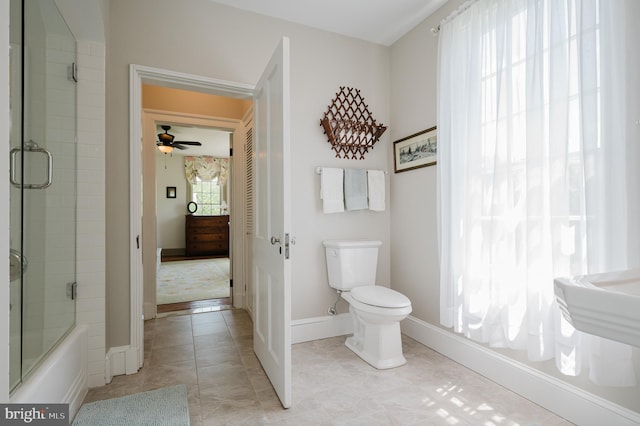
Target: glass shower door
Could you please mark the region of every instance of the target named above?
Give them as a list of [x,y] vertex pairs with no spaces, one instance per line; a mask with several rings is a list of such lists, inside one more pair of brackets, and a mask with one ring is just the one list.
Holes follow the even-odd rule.
[[11,126],[10,181],[11,247],[10,382],[13,390],[35,368],[75,324],[76,208],[76,86],[75,78],[76,42],[53,0],[11,0],[11,59],[11,78],[10,101]]

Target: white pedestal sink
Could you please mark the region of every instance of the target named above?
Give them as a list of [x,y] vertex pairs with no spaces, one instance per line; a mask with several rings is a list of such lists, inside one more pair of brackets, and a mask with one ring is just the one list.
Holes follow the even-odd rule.
[[589,275],[568,278],[556,278],[554,282],[556,299],[565,318],[578,330],[635,346],[640,348],[640,269]]

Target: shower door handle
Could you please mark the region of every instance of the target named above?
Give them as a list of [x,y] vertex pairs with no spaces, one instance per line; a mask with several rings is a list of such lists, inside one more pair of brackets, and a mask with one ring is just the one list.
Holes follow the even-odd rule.
[[[47,188],[52,185],[53,161],[51,153],[47,150],[38,146],[38,144],[31,140],[24,144],[24,151],[20,148],[15,148],[10,151],[10,181],[13,186],[20,188],[21,186],[25,189],[42,189]],[[46,180],[42,183],[30,184],[25,184],[21,185],[16,178],[16,162],[17,154],[22,151],[27,152],[40,153],[45,155],[47,162]]]

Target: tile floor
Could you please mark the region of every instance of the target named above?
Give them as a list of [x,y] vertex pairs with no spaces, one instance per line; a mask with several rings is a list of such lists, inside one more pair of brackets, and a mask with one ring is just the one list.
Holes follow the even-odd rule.
[[145,323],[145,364],[138,374],[127,376],[118,376],[108,385],[90,390],[84,402],[110,398],[182,383],[187,384],[191,426],[220,425],[435,425],[571,425],[567,421],[454,362],[403,335],[404,352],[408,362],[405,366],[389,370],[376,370],[361,360],[343,345],[344,336],[294,345],[292,351],[293,408],[283,410],[252,349],[252,322],[242,309],[156,318]]

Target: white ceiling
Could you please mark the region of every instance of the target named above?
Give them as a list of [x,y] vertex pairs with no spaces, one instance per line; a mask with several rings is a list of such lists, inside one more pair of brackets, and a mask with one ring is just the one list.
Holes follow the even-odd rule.
[[448,0],[264,0],[209,0],[214,2],[316,28],[360,39],[387,46],[392,44],[444,4]]

